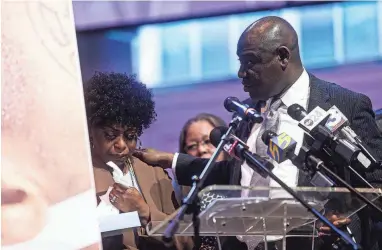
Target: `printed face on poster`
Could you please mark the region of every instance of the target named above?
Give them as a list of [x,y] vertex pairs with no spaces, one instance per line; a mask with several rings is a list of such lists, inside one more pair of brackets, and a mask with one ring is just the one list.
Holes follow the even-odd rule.
[[94,195],[93,174],[91,167],[82,86],[71,1],[67,0],[50,1],[2,1],[2,94],[1,98],[2,168],[1,182],[2,194],[2,214],[1,218],[2,234],[2,249],[99,249],[100,235],[95,211],[96,199]]

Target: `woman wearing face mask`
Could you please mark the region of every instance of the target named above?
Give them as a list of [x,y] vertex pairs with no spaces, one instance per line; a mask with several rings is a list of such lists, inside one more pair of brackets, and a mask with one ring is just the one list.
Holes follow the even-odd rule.
[[[86,84],[84,88],[85,102],[89,129],[89,133],[95,182],[98,202],[110,202],[120,213],[137,211],[141,222],[142,227],[136,230],[124,232],[123,235],[103,238],[104,250],[141,249],[191,249],[188,238],[176,238],[174,247],[167,247],[158,239],[145,235],[145,226],[151,221],[161,221],[174,211],[177,205],[171,181],[162,169],[149,166],[132,156],[143,130],[148,128],[156,118],[155,107],[151,91],[133,76],[116,73],[96,73]],[[125,184],[120,186],[121,181]]]

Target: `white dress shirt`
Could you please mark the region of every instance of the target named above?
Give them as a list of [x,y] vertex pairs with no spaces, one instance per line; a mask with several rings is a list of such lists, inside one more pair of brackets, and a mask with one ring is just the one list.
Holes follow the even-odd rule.
[[[304,68],[304,71],[294,84],[287,90],[281,98],[283,104],[287,107],[295,103],[300,105],[307,110],[309,94],[309,75]],[[302,145],[304,133],[303,130],[298,127],[298,122],[291,118],[286,112],[280,112],[280,125],[278,131],[274,131],[278,134],[285,132],[295,140],[297,144],[295,151],[297,155]],[[298,170],[296,166],[294,166],[290,160],[287,160],[279,164],[273,161],[274,166],[273,173],[290,187],[296,187],[298,182]],[[244,162],[241,168],[242,176],[240,182],[241,186],[249,186],[254,171]],[[256,140],[261,127],[255,125],[247,141],[247,144],[251,152],[256,153]],[[172,164],[173,171],[176,172],[176,164],[179,153],[175,153]],[[273,180],[270,180],[270,187],[280,187],[280,185]]]
[[[284,94],[281,98],[284,105],[288,107],[296,103],[300,105],[307,110],[309,93],[309,74],[304,70],[300,77],[297,80]],[[297,142],[295,153],[298,154],[303,142],[303,138],[304,134],[303,130],[298,127],[298,123],[287,114],[286,109],[280,112],[280,125],[277,131],[273,131],[279,134],[285,132]],[[295,167],[289,159],[279,164],[273,160],[272,162],[274,166],[273,173],[290,187],[296,187],[298,182],[298,170],[296,166]],[[254,170],[252,169],[244,162],[241,167],[242,175],[240,182],[241,186],[249,186]],[[254,126],[248,139],[247,144],[251,152],[256,153],[256,140],[260,130],[264,123],[260,126]],[[271,179],[270,182],[270,187],[280,187],[280,185]]]
[[[295,83],[285,92],[281,98],[283,104],[288,107],[295,103],[301,105],[306,111],[307,109],[310,91],[309,86],[309,76],[305,69]],[[298,127],[298,122],[293,119],[287,114],[286,109],[280,111],[280,125],[277,131],[273,131],[279,134],[285,132],[295,140],[297,144],[295,151],[297,155],[303,143],[304,131]],[[289,159],[279,164],[272,160],[274,167],[272,171],[274,174],[290,187],[296,187],[298,183],[298,169]],[[241,178],[240,185],[246,187],[250,186],[251,179],[254,172],[254,170],[248,166],[246,162],[244,162],[241,167]],[[264,124],[254,126],[247,141],[248,148],[252,153],[256,153],[256,140],[259,135],[260,130]],[[278,190],[276,191],[270,191],[270,198],[285,198],[290,196],[285,190]],[[178,153],[175,153],[172,165],[173,170],[176,171],[176,165]],[[263,240],[253,236],[253,246],[255,246]],[[268,242],[280,239],[280,237],[272,236],[267,236],[267,240]],[[280,187],[280,185],[271,179],[270,182],[270,187]],[[249,195],[246,189],[242,194],[243,197]],[[239,240],[242,240],[242,236],[237,236]],[[267,104],[272,103],[268,99]]]

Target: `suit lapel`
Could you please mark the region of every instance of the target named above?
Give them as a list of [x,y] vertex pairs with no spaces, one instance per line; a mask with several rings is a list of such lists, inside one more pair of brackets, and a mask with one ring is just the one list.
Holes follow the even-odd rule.
[[[329,98],[330,100],[329,93],[329,92],[327,88],[327,84],[323,81],[311,74],[309,74],[310,84],[307,113],[311,112],[314,108],[318,106],[324,109],[324,110],[328,110],[330,107]],[[298,185],[301,186],[311,186],[310,181],[311,177],[303,172],[304,171],[299,171]],[[304,136],[303,143],[303,145],[307,146],[309,144],[307,143],[308,137]]]
[[330,98],[329,93],[327,88],[327,84],[323,81],[311,74],[309,74],[310,84],[310,90],[308,102],[308,107],[307,111],[308,113],[312,111],[315,107],[319,106],[325,110],[329,109],[330,108],[329,99]]

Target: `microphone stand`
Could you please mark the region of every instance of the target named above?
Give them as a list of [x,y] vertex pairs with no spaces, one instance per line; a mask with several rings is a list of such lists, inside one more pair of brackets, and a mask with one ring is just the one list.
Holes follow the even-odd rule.
[[[368,205],[377,211],[382,214],[382,209],[373,203],[363,195],[355,189],[345,181],[324,165],[323,161],[311,154],[312,150],[307,148],[304,146],[300,150],[299,155],[302,151],[305,157],[305,163],[307,163],[308,167],[314,168],[315,171],[321,170],[327,174],[340,183],[352,193]],[[324,147],[326,139],[330,138],[330,134],[326,129],[319,126],[317,132],[317,136],[315,136],[316,139],[310,148],[313,148],[313,152],[317,152],[324,151],[329,156],[331,155],[330,152],[327,152]],[[346,159],[345,155],[350,155],[348,154],[341,155]],[[349,159],[352,157],[346,157]],[[351,162],[347,160],[346,162]]]
[[[326,174],[328,175],[336,181],[341,184],[346,188],[353,194],[368,205],[377,211],[382,214],[382,209],[376,205],[368,199],[362,194],[350,185],[344,180],[332,171],[326,166],[322,160],[316,157],[311,154],[309,154],[305,162],[307,163],[308,167],[312,168],[316,171],[322,171]],[[301,150],[306,150],[306,148],[302,147]]]
[[220,153],[223,149],[224,145],[228,142],[229,135],[235,131],[242,119],[240,116],[235,116],[232,120],[229,125],[229,127],[225,134],[221,138],[221,140],[214,153],[209,160],[200,176],[192,176],[193,185],[186,198],[184,198],[183,203],[181,207],[176,215],[173,220],[171,220],[164,233],[163,238],[164,242],[170,242],[178,229],[179,223],[183,218],[186,213],[188,214],[192,213],[193,214],[192,218],[194,230],[194,242],[197,249],[200,247],[200,238],[199,231],[200,221],[198,216],[200,211],[200,207],[199,203],[198,194],[201,190],[207,177],[213,168],[216,159]]
[[271,170],[266,167],[261,161],[260,157],[253,154],[247,150],[245,146],[240,143],[236,144],[236,152],[238,152],[237,156],[240,156],[246,160],[248,164],[252,165],[257,169],[268,174],[270,178],[274,180],[292,196],[298,201],[309,211],[318,219],[320,220],[347,243],[347,245],[352,247],[353,250],[359,250],[362,248],[356,244],[348,235],[339,229],[335,226],[317,210],[311,206],[304,200],[298,196],[298,194],[294,191],[286,184],[275,175],[273,174]]

